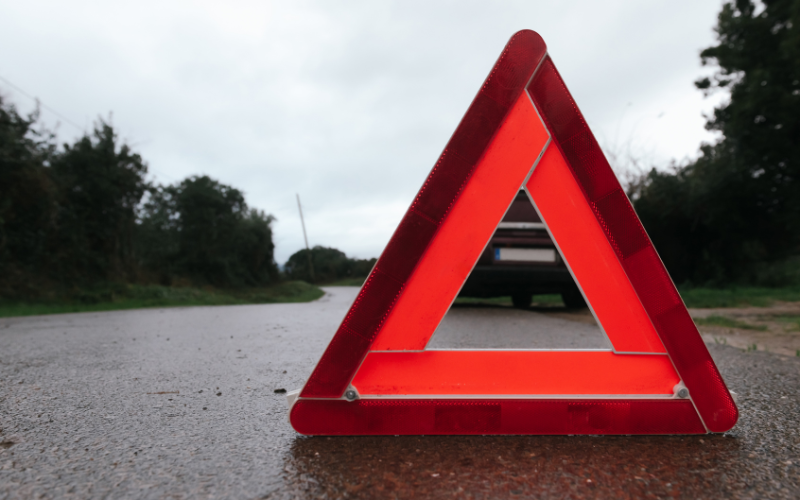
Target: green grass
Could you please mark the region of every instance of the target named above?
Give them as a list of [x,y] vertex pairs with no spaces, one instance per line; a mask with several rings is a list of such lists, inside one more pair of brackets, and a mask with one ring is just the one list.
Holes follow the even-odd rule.
[[717,315],[713,315],[705,318],[695,318],[695,324],[703,326],[716,326],[741,329],[764,331],[768,328],[763,325],[754,325],[731,318]]
[[688,307],[701,308],[716,308],[749,306],[766,307],[777,301],[795,302],[800,300],[800,286],[792,286],[779,288],[753,287],[734,287],[726,289],[698,288],[680,289],[680,293]]
[[226,290],[209,288],[171,287],[156,285],[114,285],[69,293],[59,297],[26,302],[18,301],[0,300],[0,317],[133,309],[157,307],[202,306],[300,302],[309,302],[319,298],[325,293],[317,287],[301,281],[291,281],[264,288]]
[[503,297],[482,298],[466,297],[457,297],[454,304],[478,304],[511,306],[512,304],[510,295]]
[[353,278],[346,278],[327,284],[323,284],[319,286],[356,286],[361,287],[366,279],[366,277],[357,277]]
[[771,317],[774,319],[774,320],[788,325],[788,331],[800,331],[800,316],[796,315],[775,315]]
[[563,305],[563,301],[560,294],[550,294],[546,295],[535,295],[533,298],[533,303],[543,305]]

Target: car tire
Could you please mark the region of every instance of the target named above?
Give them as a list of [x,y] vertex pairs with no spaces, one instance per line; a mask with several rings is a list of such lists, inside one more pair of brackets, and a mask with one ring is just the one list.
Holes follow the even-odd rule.
[[520,309],[526,309],[530,307],[532,302],[532,294],[528,293],[516,293],[511,295],[513,307]]
[[582,294],[579,289],[575,289],[561,293],[562,299],[566,307],[572,309],[578,309],[588,307]]

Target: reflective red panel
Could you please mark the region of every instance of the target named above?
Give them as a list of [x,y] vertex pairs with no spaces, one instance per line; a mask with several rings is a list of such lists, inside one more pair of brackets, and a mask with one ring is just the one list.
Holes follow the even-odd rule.
[[689,400],[515,400],[511,399],[483,400],[380,400],[370,399],[351,402],[340,400],[299,400],[292,409],[291,420],[297,432],[309,435],[396,435],[419,434],[427,435],[502,434],[686,434],[706,432]]
[[552,135],[554,143],[561,151],[605,233],[685,385],[689,390],[703,420],[710,431],[722,432],[731,428],[738,418],[738,411],[709,353],[646,233],[578,108],[548,56],[527,89]]
[[[497,131],[511,107],[517,100],[547,50],[539,34],[529,30],[517,32],[510,40],[421,189],[411,209],[405,215],[335,336],[301,393],[301,397],[340,397],[343,393],[394,303],[404,284],[422,256],[448,209],[459,194],[461,188]],[[353,335],[359,337],[350,351],[341,344]],[[346,351],[347,355],[342,357],[335,354],[333,350]]]
[[303,397],[336,397],[341,396],[355,373],[382,323],[383,319],[400,292],[401,283],[376,268],[365,283],[343,322],[302,391]]
[[706,426],[712,432],[724,432],[732,428],[738,418],[738,410],[728,391],[722,378],[685,307],[681,304],[657,316],[654,321],[659,332],[663,331],[662,338],[666,347],[672,358],[673,362],[681,375]]
[[556,144],[551,142],[528,181],[526,187],[558,247],[614,349],[618,353],[667,353],[619,258],[619,251],[606,237],[606,229],[591,206],[587,203],[584,192],[573,174],[569,165]]
[[438,225],[442,221],[457,197],[465,181],[472,169],[472,165],[455,155],[445,152],[439,159],[431,174],[421,189],[411,207],[412,210],[426,217]]
[[[721,432],[734,426],[739,413],[695,326],[616,177],[536,33],[525,30],[512,37],[399,226],[291,410],[290,419],[297,432],[309,434],[653,434]],[[451,258],[448,265],[426,268],[443,240],[464,250],[468,242],[452,236],[451,226],[474,227],[458,218],[461,205],[477,206],[512,199],[524,177],[515,170],[527,170],[547,142],[540,114],[553,140],[526,185],[554,237],[572,234],[579,244],[563,254],[577,276],[592,276],[594,283],[580,283],[620,357],[667,351],[673,365],[656,389],[658,395],[667,395],[679,375],[690,391],[692,400],[652,399],[363,399],[352,403],[340,399],[370,349],[391,350],[424,349],[428,334],[412,328],[395,329],[394,316],[436,324],[443,313],[424,313],[423,308],[403,305],[437,300],[449,304],[454,294],[436,292],[444,268],[453,276],[467,274],[470,266]],[[490,170],[494,179],[514,169],[510,190],[483,179]],[[417,275],[425,276],[429,295],[412,293]],[[409,396],[411,389],[400,388],[389,397]],[[381,340],[396,329],[401,332],[391,342]],[[509,396],[498,387],[490,387],[490,394]],[[523,92],[526,87],[536,108],[535,112]],[[568,377],[550,370],[561,384]],[[487,394],[485,387],[476,387],[474,394]],[[579,230],[563,232],[571,224],[580,226]],[[478,366],[474,360],[457,368]],[[469,242],[480,240],[481,228]],[[458,375],[455,385],[470,377]],[[565,202],[575,209],[569,217]],[[443,368],[431,365],[431,375]],[[427,384],[435,376],[422,377]],[[503,365],[491,373],[509,368]],[[379,383],[393,383],[380,377]]]
[[363,396],[439,396],[496,395],[509,397],[531,395],[541,395],[582,397],[588,395],[615,395],[629,398],[634,395],[657,396],[670,396],[680,380],[667,355],[637,354],[622,355],[607,351],[510,351],[500,350],[484,351],[460,350],[449,351],[427,350],[423,351],[404,351],[370,352],[361,365],[352,383]]
[[305,397],[330,397],[327,395],[338,393],[341,387],[346,387],[354,375],[361,361],[366,354],[370,345],[368,340],[344,327],[340,327],[319,362],[316,369],[306,384],[302,392]]
[[[519,189],[548,140],[549,136],[527,95],[521,95],[506,117],[491,143],[472,170],[469,181],[463,187],[438,226],[435,238],[429,243],[410,276],[404,283],[403,289],[371,347],[373,351],[423,350],[479,258],[512,200],[518,195]],[[388,262],[389,248],[383,253]]]

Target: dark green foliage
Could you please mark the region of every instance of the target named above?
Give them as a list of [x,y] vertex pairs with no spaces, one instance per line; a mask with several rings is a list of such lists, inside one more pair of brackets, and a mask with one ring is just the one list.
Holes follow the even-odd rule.
[[63,151],[57,151],[53,135],[36,127],[37,113],[25,118],[20,117],[13,106],[0,101],[0,271],[0,295],[22,295],[37,294],[36,290],[54,283],[69,287],[109,279],[125,279],[133,272],[132,242],[137,206],[146,188],[145,176],[147,169],[139,155],[132,153],[126,145],[119,145],[112,127],[101,121],[91,136],[85,135],[73,145],[64,145]]
[[10,286],[29,287],[34,285],[29,278],[48,258],[52,245],[52,236],[56,228],[58,207],[57,200],[57,186],[47,167],[55,150],[52,135],[35,129],[35,123],[38,117],[36,113],[26,118],[20,116],[13,105],[6,105],[0,96],[0,277],[0,294],[7,292]]
[[255,286],[267,284],[277,279],[277,267],[274,261],[271,224],[274,218],[260,211],[248,208],[241,191],[213,180],[206,176],[189,178],[176,185],[152,189],[150,198],[144,205],[139,231],[140,253],[145,268],[157,274],[161,282],[169,283],[178,278],[187,278],[195,283],[219,286]]
[[120,145],[112,126],[102,121],[96,127],[92,137],[85,135],[72,145],[64,145],[64,151],[56,156],[52,164],[53,174],[59,185],[59,225],[56,244],[62,251],[57,253],[56,271],[60,280],[81,283],[101,280],[130,278],[134,272],[133,243],[137,207],[147,187],[145,179],[147,168],[141,157],[124,144]]
[[[366,277],[374,266],[378,259],[351,259],[338,249],[316,246],[311,249],[312,263],[314,270],[315,283],[330,283],[347,277]],[[290,257],[285,265],[285,273],[290,279],[311,281],[308,266],[308,250],[304,249],[295,253]]]
[[700,158],[689,164],[675,167],[672,172],[652,172],[631,192],[635,207],[676,282],[721,284],[735,282],[780,285],[785,279],[771,271],[800,251],[800,92],[800,0],[765,1],[765,11],[756,15],[754,4],[747,0],[738,0],[724,5],[717,24],[718,45],[701,52],[702,64],[715,63],[720,69],[713,77],[700,80],[695,84],[706,93],[723,90],[730,93],[730,99],[716,109],[706,126],[724,135],[716,144],[702,146]]
[[23,117],[0,97],[0,297],[27,298],[67,296],[111,282],[126,283],[154,281],[224,287],[261,286],[277,281],[278,274],[273,255],[271,216],[247,207],[242,192],[206,177],[192,177],[172,186],[150,186],[145,179],[147,168],[141,157],[119,140],[110,124],[100,121],[92,133],[58,150],[53,135],[37,126],[38,113]]
[[768,307],[776,301],[796,302],[800,300],[800,285],[780,287],[745,287],[730,286],[723,289],[713,288],[703,288],[695,287],[678,289],[688,308],[710,308],[743,307],[751,306],[756,307]]

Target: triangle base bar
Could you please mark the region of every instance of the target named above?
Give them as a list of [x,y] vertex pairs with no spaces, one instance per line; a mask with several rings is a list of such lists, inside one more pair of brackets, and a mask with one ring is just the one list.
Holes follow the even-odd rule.
[[300,399],[293,405],[290,415],[291,423],[298,432],[307,435],[487,435],[642,434],[702,434],[707,432],[690,400],[597,400],[451,399],[443,400],[421,399],[365,399],[349,402],[344,400]]

